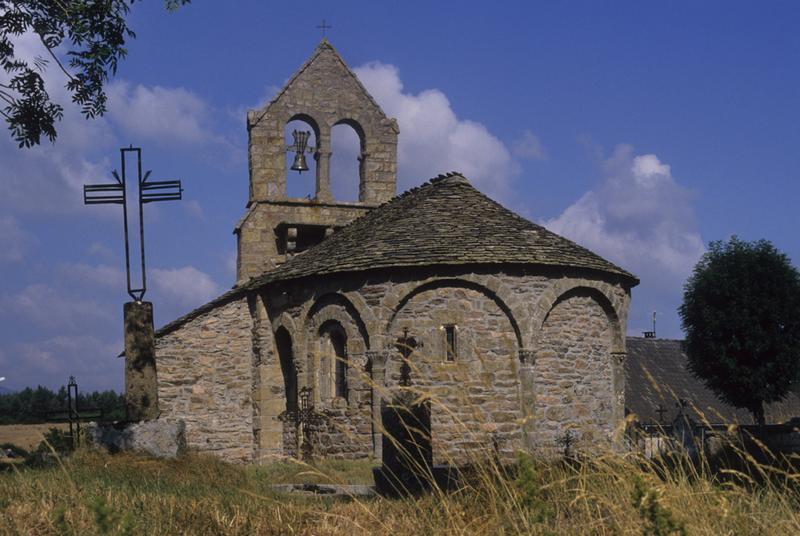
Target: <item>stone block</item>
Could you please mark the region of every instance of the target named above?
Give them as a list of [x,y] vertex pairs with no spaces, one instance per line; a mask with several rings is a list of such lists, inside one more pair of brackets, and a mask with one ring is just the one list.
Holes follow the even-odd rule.
[[87,434],[92,444],[105,449],[113,453],[123,451],[134,451],[141,452],[160,458],[174,458],[185,452],[187,447],[186,436],[186,426],[183,420],[169,422],[160,420],[138,423],[121,423],[107,424],[91,423],[87,428]]

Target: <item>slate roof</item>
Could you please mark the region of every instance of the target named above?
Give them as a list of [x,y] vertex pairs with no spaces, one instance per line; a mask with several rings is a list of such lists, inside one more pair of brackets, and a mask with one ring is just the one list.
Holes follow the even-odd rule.
[[[625,395],[626,412],[636,414],[641,423],[660,423],[657,411],[659,405],[667,411],[663,416],[663,424],[670,424],[677,414],[677,403],[680,398],[686,401],[694,419],[699,423],[726,424],[737,422],[741,424],[752,424],[752,418],[749,412],[737,409],[724,403],[687,369],[688,360],[680,340],[627,337],[627,349]],[[767,423],[782,423],[800,415],[800,398],[795,394],[790,394],[784,402],[769,405],[764,409]]]
[[636,277],[585,248],[517,215],[478,191],[459,173],[440,176],[417,188],[412,189],[367,213],[320,243],[261,276],[251,279],[246,287],[253,288],[269,282],[318,275],[392,267],[480,264],[524,264],[577,267],[615,274],[622,277],[631,287],[639,283]]

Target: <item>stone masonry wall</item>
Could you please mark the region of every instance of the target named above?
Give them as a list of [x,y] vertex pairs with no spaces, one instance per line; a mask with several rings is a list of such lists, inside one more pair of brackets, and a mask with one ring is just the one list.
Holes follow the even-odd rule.
[[[327,415],[327,423],[316,430],[315,447],[319,456],[353,458],[380,454],[380,407],[400,390],[402,357],[397,343],[405,335],[417,343],[410,357],[409,389],[430,395],[434,462],[465,462],[475,450],[497,449],[506,458],[517,448],[551,447],[562,432],[574,429],[578,439],[593,445],[608,443],[619,419],[622,394],[617,367],[629,295],[622,286],[588,278],[556,277],[531,270],[477,272],[449,269],[390,273],[353,274],[270,285],[257,301],[242,297],[205,312],[159,338],[157,346],[158,393],[162,420],[185,420],[189,447],[235,461],[254,461],[290,452],[292,438],[277,417],[286,407],[285,385],[273,335],[280,328],[290,334],[299,387],[312,385],[317,409]],[[336,320],[347,334],[348,398],[320,399],[322,326]],[[446,360],[444,325],[457,325],[457,355],[454,363]]]
[[[521,428],[518,423],[521,414],[517,365],[517,346],[513,329],[507,316],[489,297],[473,289],[448,286],[433,289],[417,294],[397,314],[392,328],[394,332],[407,328],[409,337],[414,337],[421,346],[411,354],[408,374],[413,391],[431,396],[431,428],[434,463],[468,463],[470,454],[483,450],[488,453],[497,447],[506,459],[521,447]],[[395,389],[400,384],[402,359],[399,352],[394,352],[387,365],[386,384]],[[455,325],[456,355],[454,361],[446,361],[445,325]]]
[[277,202],[254,202],[237,228],[237,282],[242,283],[271,269],[284,262],[287,257],[285,252],[279,252],[278,243],[281,238],[275,228],[282,223],[292,223],[308,225],[316,225],[334,228],[342,227],[364,214],[372,207],[358,204],[338,204],[328,203],[324,204],[301,200]]
[[[468,450],[497,446],[505,457],[515,449],[549,445],[568,427],[605,443],[620,416],[623,387],[611,364],[624,355],[624,329],[630,293],[620,285],[576,273],[521,269],[471,271],[454,269],[410,270],[392,273],[352,274],[277,284],[267,293],[271,318],[288,318],[292,325],[301,326],[314,314],[315,304],[332,298],[351,304],[352,331],[357,321],[368,333],[367,353],[373,360],[370,381],[379,387],[372,395],[372,421],[379,423],[380,409],[399,384],[402,359],[396,343],[405,333],[420,343],[412,355],[411,388],[433,393],[432,418],[435,461],[463,458]],[[459,356],[454,364],[445,362],[443,325],[458,325]],[[314,366],[307,358],[315,336],[298,327],[291,333],[300,359]],[[558,372],[547,363],[555,355],[571,361],[557,364]],[[380,456],[380,437],[373,436],[373,454]],[[350,432],[361,436],[368,428],[355,423]],[[616,323],[612,323],[598,300],[615,313]],[[357,455],[339,450],[337,456]],[[585,407],[596,412],[587,417]],[[584,371],[576,374],[575,364]],[[316,373],[307,371],[309,379]]]
[[535,377],[536,422],[535,447],[545,450],[559,448],[557,442],[570,433],[576,441],[576,448],[593,449],[599,445],[610,445],[616,424],[613,420],[615,399],[613,389],[611,343],[611,327],[606,313],[593,296],[580,292],[557,303],[545,320],[534,363]]
[[253,359],[250,315],[246,298],[240,298],[192,319],[176,330],[158,339],[156,349],[160,419],[185,421],[187,445],[191,449],[214,454],[230,461],[243,462],[252,461],[254,453],[254,438],[252,394],[253,386]]

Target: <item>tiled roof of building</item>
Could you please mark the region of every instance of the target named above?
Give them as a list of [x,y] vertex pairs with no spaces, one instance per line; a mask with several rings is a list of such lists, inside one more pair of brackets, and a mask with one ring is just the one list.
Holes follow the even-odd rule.
[[252,288],[271,281],[293,279],[308,276],[381,268],[439,265],[490,264],[525,264],[576,267],[616,274],[632,286],[639,282],[636,277],[585,248],[517,215],[478,191],[461,174],[452,173],[440,176],[417,188],[412,189],[367,213],[309,250],[292,258],[277,268],[251,280],[246,286]]
[[[688,359],[683,348],[683,341],[666,339],[627,337],[627,348],[625,399],[625,408],[628,413],[635,413],[640,422],[670,424],[677,414],[679,400],[685,400],[687,409],[698,423],[725,424],[737,422],[741,424],[752,424],[753,420],[749,412],[728,405],[718,399],[715,394],[688,370]],[[767,405],[765,409],[765,417],[768,423],[782,423],[800,415],[800,398],[795,394],[790,394],[784,402]],[[657,411],[659,407],[666,411],[660,416]]]

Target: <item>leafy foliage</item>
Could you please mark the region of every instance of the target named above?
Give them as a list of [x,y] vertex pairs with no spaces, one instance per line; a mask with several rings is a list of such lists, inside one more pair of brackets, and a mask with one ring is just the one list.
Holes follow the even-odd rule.
[[[88,119],[105,113],[107,98],[103,88],[110,76],[116,73],[119,61],[127,55],[126,40],[134,38],[136,34],[129,28],[126,18],[135,0],[0,0],[0,65],[8,78],[0,80],[0,100],[4,106],[0,111],[19,147],[30,147],[40,143],[43,135],[53,142],[57,135],[55,123],[63,117],[63,106],[51,101],[42,75],[52,60],[67,77],[66,87],[73,101]],[[36,34],[50,58],[37,57],[32,60],[20,58],[13,39],[29,32]],[[191,0],[165,0],[167,10],[173,10]],[[66,43],[66,65],[62,62],[61,47]]]
[[733,406],[749,410],[759,423],[763,423],[763,404],[782,400],[800,380],[800,274],[791,264],[788,258],[767,241],[746,242],[734,237],[728,242],[712,242],[708,251],[699,262],[685,286],[683,302],[679,311],[686,336],[686,346],[690,370],[723,400]]
[[[36,389],[29,388],[16,392],[5,394],[0,394],[0,424],[27,424],[47,422],[49,413],[63,411],[67,408],[67,392],[64,385],[56,392],[39,385]],[[124,395],[109,390],[100,392],[83,393],[79,392],[77,406],[79,411],[83,408],[97,408],[103,410],[104,418],[111,420],[119,420],[124,418]]]

